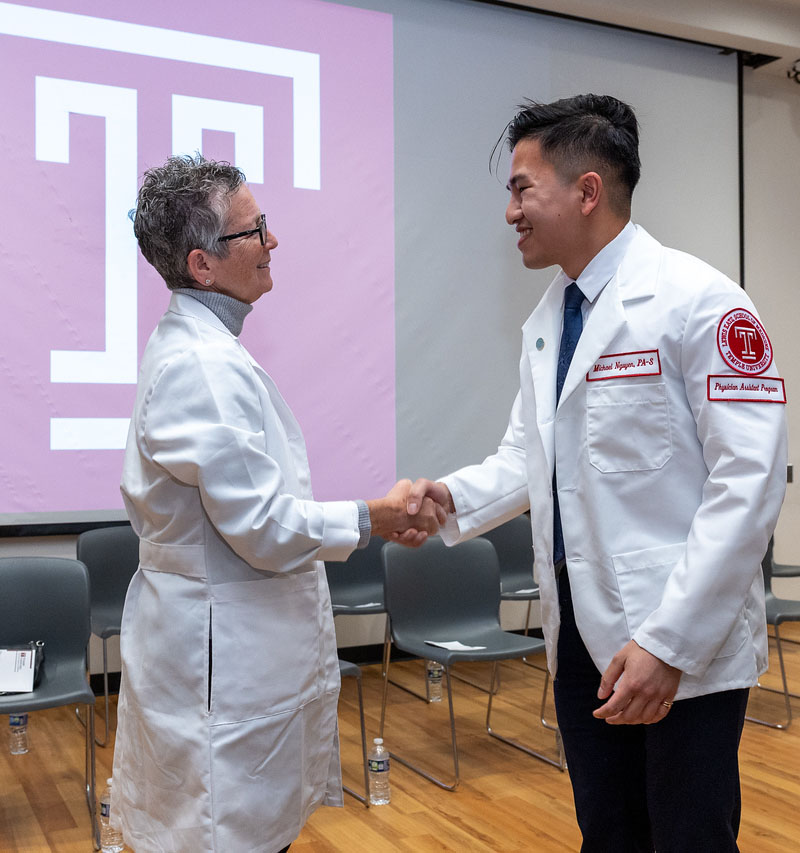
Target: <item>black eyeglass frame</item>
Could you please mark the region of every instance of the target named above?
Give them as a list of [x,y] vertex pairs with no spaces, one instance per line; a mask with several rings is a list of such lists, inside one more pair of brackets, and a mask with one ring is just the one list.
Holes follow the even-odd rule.
[[217,242],[224,242],[253,235],[257,233],[259,234],[260,242],[263,247],[266,243],[267,227],[265,214],[262,213],[260,219],[260,223],[258,227],[248,230],[232,234],[222,236],[217,238]]

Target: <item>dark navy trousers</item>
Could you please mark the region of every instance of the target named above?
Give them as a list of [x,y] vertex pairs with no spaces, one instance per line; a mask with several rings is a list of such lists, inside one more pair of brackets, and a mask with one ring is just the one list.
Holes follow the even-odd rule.
[[749,691],[745,688],[676,701],[663,721],[650,725],[614,726],[593,717],[591,712],[604,703],[596,698],[601,676],[586,650],[575,623],[566,567],[559,576],[561,624],[558,646],[558,668],[554,686],[556,709],[571,779],[578,823],[583,836],[582,853],[731,853],[739,850],[736,843],[741,811],[738,751]]

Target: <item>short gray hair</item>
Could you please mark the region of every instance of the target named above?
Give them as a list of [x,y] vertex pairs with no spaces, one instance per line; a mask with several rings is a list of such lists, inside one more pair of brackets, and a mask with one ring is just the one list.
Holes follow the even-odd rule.
[[129,213],[142,254],[164,279],[169,289],[190,287],[196,284],[188,269],[187,258],[192,249],[200,249],[215,257],[226,257],[229,251],[227,243],[217,241],[224,232],[232,196],[243,184],[245,177],[241,170],[227,162],[207,160],[199,154],[171,156],[164,165],[146,170],[135,207]]

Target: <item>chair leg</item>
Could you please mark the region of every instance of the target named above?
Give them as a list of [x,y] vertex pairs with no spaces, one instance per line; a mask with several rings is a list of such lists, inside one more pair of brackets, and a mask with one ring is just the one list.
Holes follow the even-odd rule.
[[369,798],[369,775],[367,765],[367,754],[366,735],[364,711],[362,687],[360,677],[356,680],[358,699],[360,720],[362,753],[362,763],[364,778],[365,793],[363,796],[348,787],[343,785],[343,790],[365,805],[368,809],[370,805]]
[[544,670],[545,676],[545,681],[543,689],[540,718],[542,726],[554,732],[559,732],[558,725],[548,722],[545,716],[546,703],[550,677],[549,669],[545,666]]
[[[108,744],[109,732],[110,706],[108,679],[107,646],[107,638],[103,638],[103,669],[104,691],[104,737],[102,741],[97,737],[95,741],[98,746],[104,747]],[[76,717],[82,726],[86,727],[86,721],[81,717],[80,710],[80,705],[75,708]]]
[[100,850],[100,828],[97,816],[96,793],[96,766],[95,741],[94,706],[86,704],[85,758],[85,785],[87,804],[91,821],[93,844],[94,851]]
[[[465,676],[452,672],[451,674],[453,678],[484,692],[489,693],[490,688],[483,685]],[[499,690],[500,684],[500,678],[498,673],[496,688],[494,690],[495,694]]]
[[[780,689],[763,685],[758,681],[757,686],[758,688],[767,692],[780,694],[784,694],[785,691]],[[780,639],[781,644],[788,643],[796,645],[800,645],[800,640],[796,640],[784,637]],[[789,691],[788,692],[789,697],[797,699],[800,699],[800,694]]]
[[97,745],[104,747],[107,745],[109,736],[109,697],[108,674],[107,645],[107,638],[103,638],[102,642],[103,648],[103,668],[104,690],[104,737],[101,741],[98,737],[96,740]]
[[450,674],[450,667],[445,664],[444,671],[448,697],[452,747],[452,752],[454,767],[454,782],[450,784],[427,772],[397,754],[390,751],[390,757],[445,790],[455,791],[459,784],[459,765],[454,713]]
[[[782,646],[778,626],[775,624],[775,636],[783,687],[783,692],[786,714],[786,718],[785,722],[777,723],[750,716],[746,716],[745,720],[772,728],[784,730],[789,728],[793,717],[790,696],[795,695],[789,692],[782,650]],[[764,688],[757,684],[758,688],[771,692],[782,692],[771,688]]]
[[[490,689],[487,711],[486,724],[487,733],[491,736],[509,745],[543,761],[548,764],[557,767],[563,772],[566,768],[565,758],[561,741],[560,734],[556,728],[556,743],[559,754],[558,760],[549,757],[515,740],[499,734],[492,729],[491,724],[491,718],[493,694]],[[492,671],[492,683],[494,683],[494,679],[498,663],[494,661]],[[547,681],[544,687],[546,691]]]
[[[391,635],[390,618],[387,612],[383,653],[382,672],[382,676],[385,676],[390,658],[391,648]],[[428,703],[429,699],[427,693],[423,694],[396,681],[390,679],[390,683],[417,698]]]

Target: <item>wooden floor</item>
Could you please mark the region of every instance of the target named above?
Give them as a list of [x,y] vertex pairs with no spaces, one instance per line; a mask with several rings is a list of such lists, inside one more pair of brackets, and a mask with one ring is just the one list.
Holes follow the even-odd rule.
[[[578,851],[580,844],[567,775],[488,737],[484,729],[486,694],[455,681],[462,784],[456,793],[442,791],[396,762],[392,765],[392,805],[368,809],[346,794],[344,809],[318,809],[292,847],[292,853],[431,851],[503,853]],[[70,708],[30,714],[30,753],[14,757],[0,749],[0,852],[5,853],[88,853],[91,849],[89,819],[83,795],[83,733]],[[795,722],[787,732],[746,723],[741,750],[743,814],[739,843],[743,853],[797,853],[800,840],[800,700],[794,700]],[[385,737],[391,750],[416,758],[439,774],[450,774],[447,703],[428,705],[392,687]],[[496,729],[525,739],[537,748],[556,756],[553,734],[531,723],[538,709],[544,676],[539,671],[516,662],[502,666],[503,682],[493,722]],[[363,787],[355,683],[345,678],[339,707],[345,783],[359,790]],[[377,735],[381,684],[378,666],[363,669],[368,738]],[[762,692],[751,697],[751,711],[777,718],[783,709],[782,697]],[[411,686],[422,686],[421,663],[393,664],[393,674]],[[800,645],[784,644],[790,681],[800,693]],[[109,776],[112,750],[97,748],[97,784]],[[773,646],[773,669],[763,681],[773,685],[778,682],[777,659]],[[482,680],[487,670],[465,666],[461,671]],[[783,633],[800,641],[800,626],[786,626]]]

